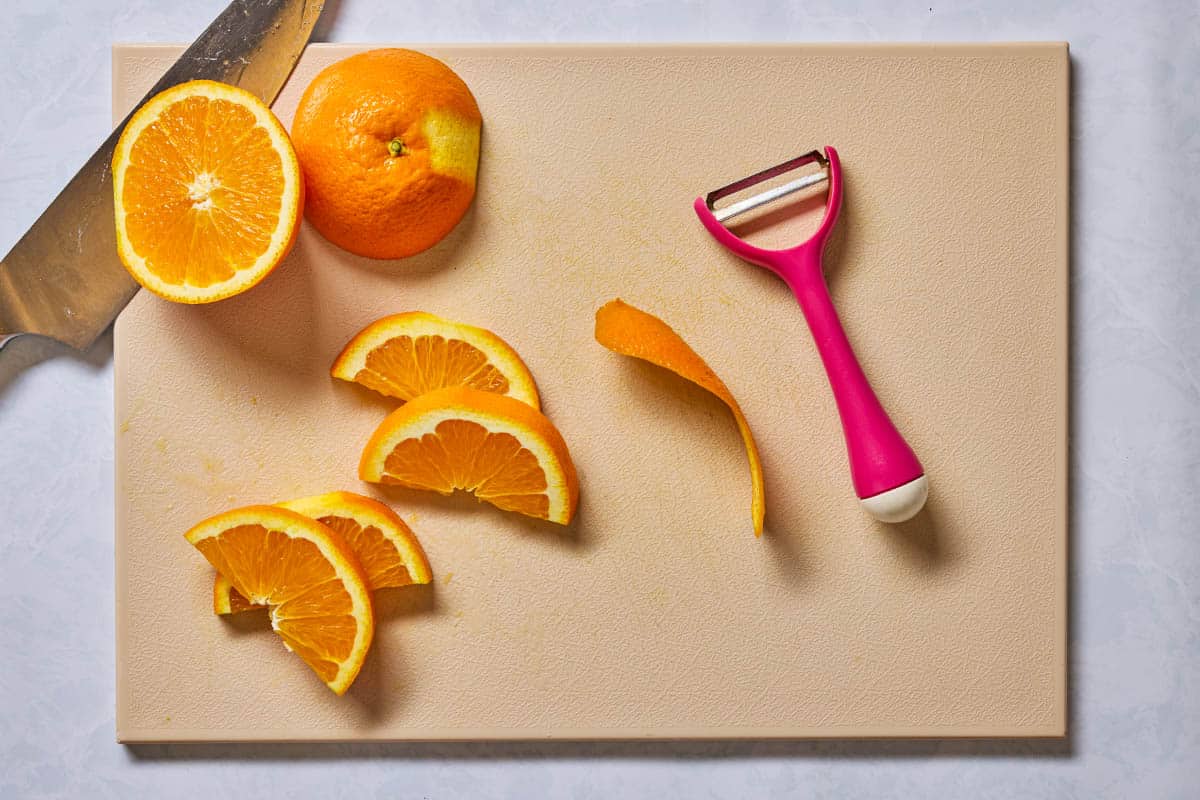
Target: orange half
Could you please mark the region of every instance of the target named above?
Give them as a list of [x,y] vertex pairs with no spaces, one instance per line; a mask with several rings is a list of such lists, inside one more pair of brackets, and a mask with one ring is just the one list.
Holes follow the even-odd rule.
[[568,525],[578,504],[578,478],[565,441],[551,422],[542,413],[513,398],[465,387],[450,387],[421,395],[390,414],[369,439],[360,460],[359,475],[364,481],[402,485],[448,495],[459,489],[473,492],[475,497],[500,508]]
[[[426,554],[408,525],[387,505],[359,494],[339,491],[285,502],[278,505],[316,520],[326,526],[342,539],[361,565],[370,590],[429,583],[433,577]],[[237,591],[226,577],[218,573],[214,582],[214,613],[225,615],[263,607],[252,603]]]
[[141,285],[168,300],[185,303],[206,303],[235,295],[257,284],[279,264],[294,243],[303,210],[303,182],[297,158],[284,128],[261,100],[240,88],[201,79],[171,87],[145,103],[127,123],[114,152],[112,166],[117,248],[124,266]]
[[762,468],[757,447],[745,416],[728,388],[706,363],[666,322],[617,299],[602,306],[596,313],[595,337],[598,342],[614,352],[648,361],[673,372],[705,389],[719,398],[730,408],[745,445],[752,481],[751,509],[755,536],[762,534],[765,504]]
[[346,544],[326,526],[298,512],[274,506],[249,506],[219,514],[196,525],[184,535],[248,602],[269,606],[272,627],[288,649],[300,656],[336,694],[342,695],[356,678],[374,636],[374,616],[366,576]]

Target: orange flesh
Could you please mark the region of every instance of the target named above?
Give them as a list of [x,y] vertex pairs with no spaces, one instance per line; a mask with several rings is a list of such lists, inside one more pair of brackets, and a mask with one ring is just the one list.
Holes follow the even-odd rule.
[[268,249],[282,211],[285,180],[281,160],[268,135],[246,108],[225,100],[193,96],[179,102],[143,131],[132,148],[121,202],[126,212],[126,227],[130,243],[163,280],[172,284],[205,287],[230,279],[237,272],[251,268]]
[[[336,516],[323,516],[317,520],[331,529],[341,537],[358,559],[368,579],[368,584],[371,589],[406,586],[413,584],[413,579],[405,565],[397,560],[395,545],[375,526],[364,527],[351,518]],[[218,577],[214,590],[219,594],[228,592],[228,613],[233,614],[266,606],[252,603],[236,590]]]
[[368,585],[373,589],[411,585],[413,581],[406,566],[398,561],[395,546],[376,526],[364,527],[352,519],[338,516],[324,516],[317,520],[339,534],[358,559],[368,579]]
[[504,395],[510,387],[507,378],[489,362],[486,354],[467,342],[459,340],[447,340],[440,336],[398,336],[371,351],[366,358],[366,366],[355,375],[354,380],[378,392],[406,400],[445,386],[463,385]]
[[260,525],[240,525],[194,544],[215,568],[255,603],[271,605],[272,625],[291,650],[297,654],[327,683],[337,677],[341,663],[351,655],[358,625],[353,614],[353,602],[335,571],[313,542],[288,536]]
[[359,477],[368,482],[391,483],[448,494],[457,489],[472,491],[478,499],[505,509],[566,525],[570,523],[578,506],[579,489],[578,476],[563,436],[542,413],[520,400],[463,386],[435,390],[411,400],[388,415],[368,440],[359,462]]
[[392,483],[450,494],[456,489],[472,490],[476,497],[503,509],[543,518],[549,514],[549,502],[545,493],[548,487],[544,473],[535,456],[509,433],[491,433],[480,424],[465,420],[445,420],[437,425],[434,433],[401,441],[386,458],[383,482]]

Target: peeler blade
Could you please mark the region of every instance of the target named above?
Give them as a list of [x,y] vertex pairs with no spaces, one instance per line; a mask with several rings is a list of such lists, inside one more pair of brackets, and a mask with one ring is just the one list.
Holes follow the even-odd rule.
[[[705,204],[718,222],[724,223],[740,215],[828,180],[828,161],[825,155],[819,151],[814,151],[769,168],[710,192],[705,199]],[[716,203],[724,198],[814,162],[821,166],[821,171],[804,175],[792,181],[772,188],[719,209],[715,208]]]

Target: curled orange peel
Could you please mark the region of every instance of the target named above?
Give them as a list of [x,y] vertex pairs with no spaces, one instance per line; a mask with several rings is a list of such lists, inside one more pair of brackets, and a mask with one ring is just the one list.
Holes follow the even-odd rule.
[[616,299],[607,303],[596,312],[595,338],[603,346],[615,352],[644,360],[666,369],[707,390],[725,403],[732,413],[745,445],[752,482],[751,509],[755,535],[762,535],[765,503],[763,475],[759,453],[747,421],[739,405],[725,384],[699,355],[665,321]]

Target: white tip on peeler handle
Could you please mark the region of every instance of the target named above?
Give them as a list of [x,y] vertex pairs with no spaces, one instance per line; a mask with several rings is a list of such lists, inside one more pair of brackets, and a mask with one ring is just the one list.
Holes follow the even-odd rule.
[[928,483],[925,474],[917,478],[899,486],[868,498],[860,498],[860,502],[869,514],[879,521],[887,523],[900,523],[908,520],[917,514],[924,507],[928,494]]

